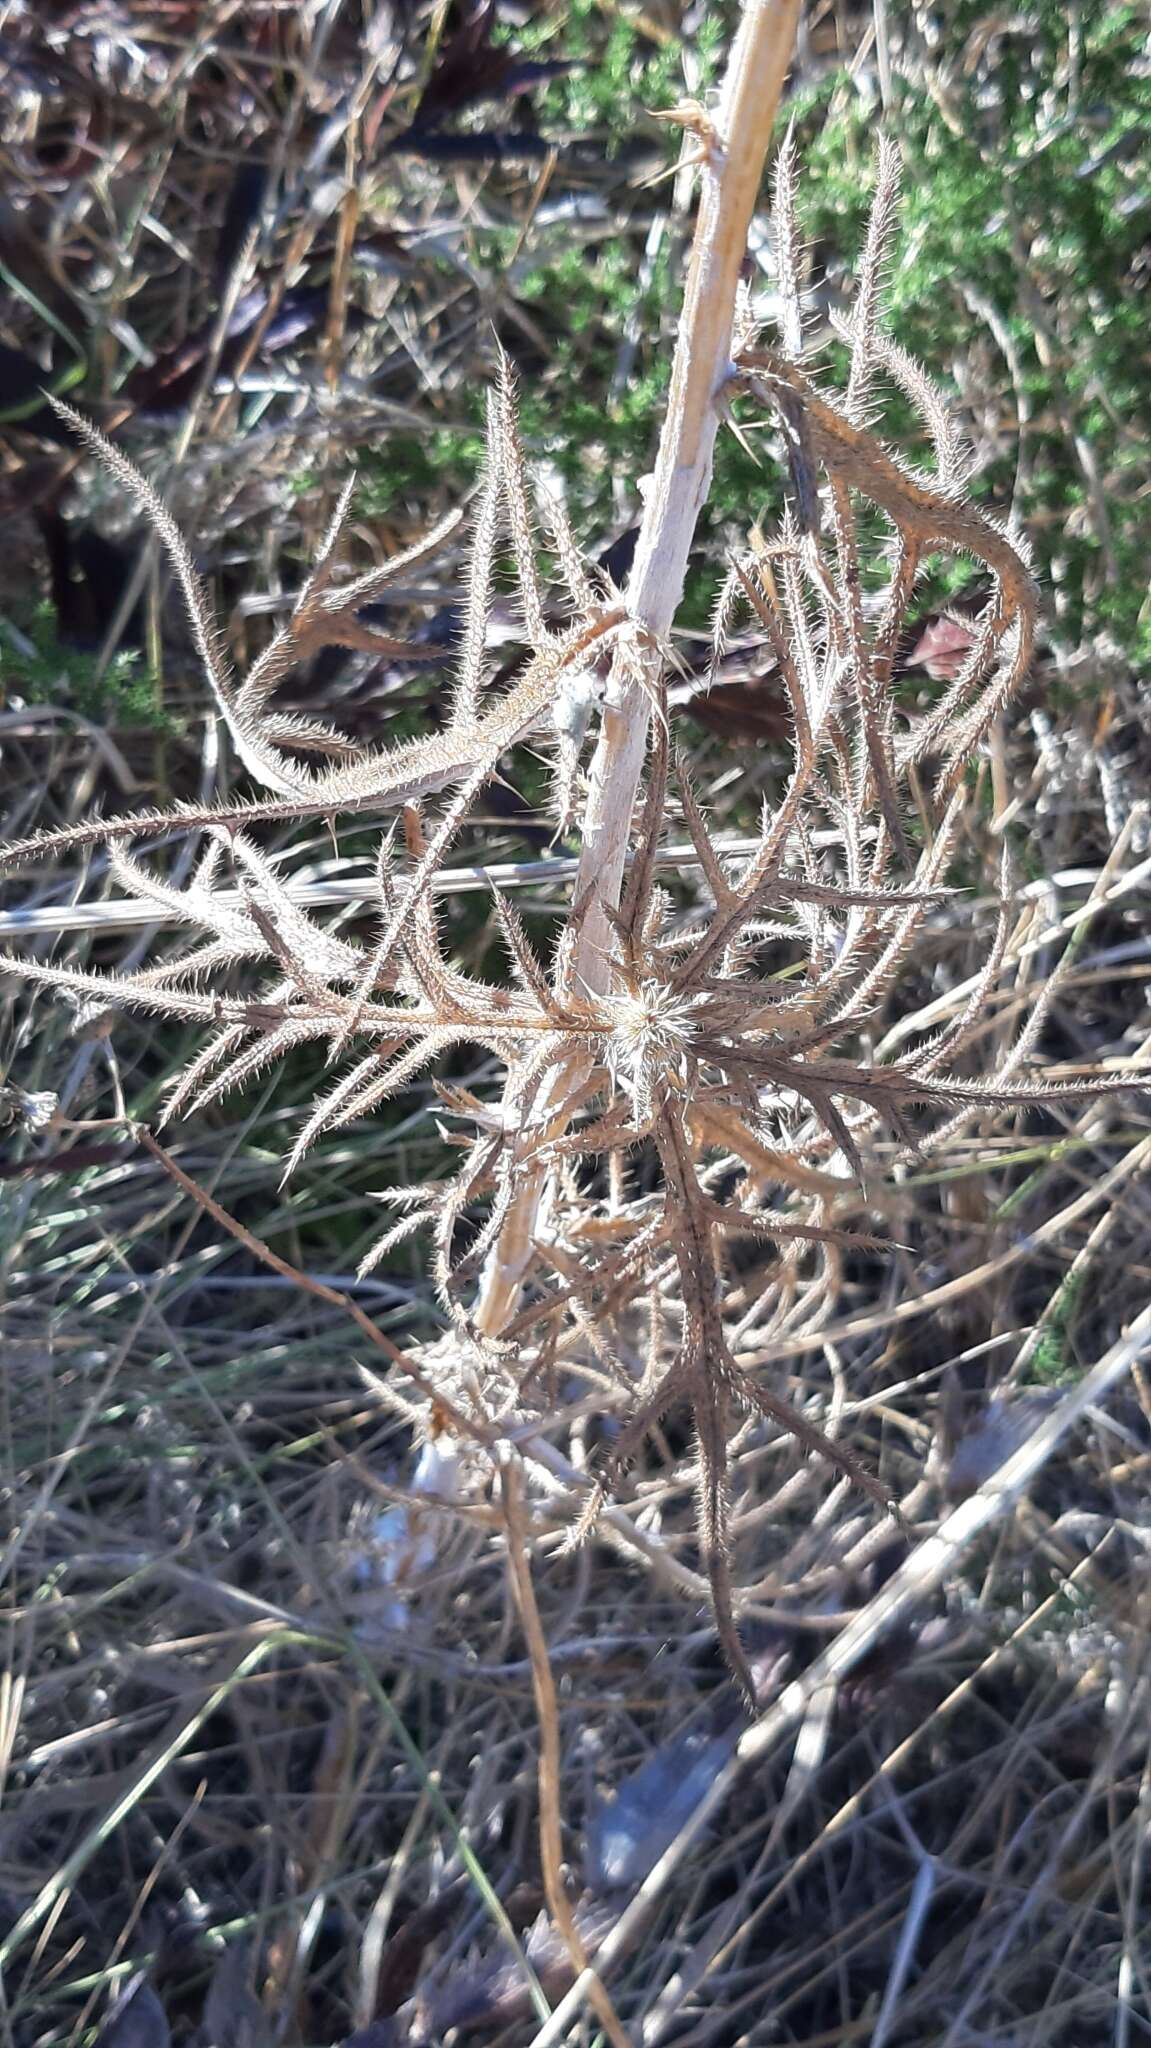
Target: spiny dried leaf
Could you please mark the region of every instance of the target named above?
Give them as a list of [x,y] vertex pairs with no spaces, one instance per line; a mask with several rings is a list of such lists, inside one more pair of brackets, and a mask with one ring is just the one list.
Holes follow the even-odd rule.
[[[966,496],[963,450],[941,393],[882,328],[883,274],[895,226],[899,166],[884,142],[856,302],[846,391],[818,382],[804,353],[794,151],[789,139],[776,170],[776,231],[783,344],[740,348],[730,402],[751,401],[781,425],[791,499],[775,536],[753,530],[733,555],[716,610],[713,664],[738,610],[748,613],[772,664],[790,767],[749,854],[736,862],[715,843],[705,799],[669,748],[666,699],[675,656],[641,635],[617,592],[597,593],[561,505],[537,514],[506,360],[489,403],[486,463],[472,510],[461,645],[446,723],[398,746],[356,746],[322,721],[278,712],[273,693],[299,661],[322,644],[410,651],[357,618],[358,609],[457,530],[456,513],[412,549],[350,581],[335,580],[349,484],[289,618],[240,684],[232,678],[190,553],[148,480],[71,412],[67,419],[152,522],[182,590],[209,686],[243,764],[269,794],[253,802],[178,806],[78,824],[0,850],[10,865],[103,845],[118,887],[190,937],[185,949],[120,977],[6,957],[0,968],[87,1002],[133,1006],[204,1028],[204,1040],[174,1084],[170,1114],[200,1110],[309,1043],[340,1061],[303,1104],[288,1171],[327,1135],[366,1115],[461,1046],[480,1050],[507,1068],[500,1102],[446,1079],[427,1084],[468,1131],[455,1177],[392,1194],[401,1209],[364,1255],[367,1272],[418,1229],[431,1234],[431,1277],[453,1325],[453,1356],[477,1404],[490,1375],[492,1415],[524,1414],[557,1365],[621,1387],[617,1474],[670,1404],[686,1403],[694,1417],[698,1539],[728,1662],[751,1697],[732,1572],[728,1461],[735,1419],[758,1418],[885,1506],[883,1479],[821,1427],[817,1410],[740,1364],[737,1317],[749,1286],[758,1289],[767,1328],[818,1328],[836,1300],[848,1254],[881,1255],[886,1162],[977,1115],[1120,1091],[1124,1077],[1098,1074],[1061,1088],[1027,1073],[1056,973],[994,1073],[958,1074],[1005,973],[1013,916],[1006,868],[1003,907],[968,996],[935,1034],[886,1064],[872,1050],[877,1020],[923,973],[933,926],[965,914],[952,889],[965,818],[967,766],[1027,671],[1036,632],[1037,592],[1019,543]],[[583,735],[609,655],[613,679],[643,684],[656,707],[647,788],[634,820],[630,877],[594,975],[577,972],[594,891],[572,905],[548,967],[513,909],[497,896],[493,916],[509,960],[505,986],[455,961],[430,896],[450,844],[508,748],[550,724],[558,747],[560,811],[576,788]],[[381,826],[377,930],[362,942],[299,907],[258,828],[392,813],[446,790],[438,816],[407,810],[406,858]],[[934,552],[975,558],[993,586],[937,701],[904,732],[892,677],[924,559]],[[495,562],[512,557],[526,658],[503,694],[489,687],[485,657]],[[910,396],[933,448],[931,469],[890,450],[868,423],[880,377]],[[704,886],[692,899],[656,881],[658,844],[676,794]],[[205,856],[179,886],[131,845],[198,829],[212,833]],[[510,1311],[482,1333],[471,1327],[470,1288],[487,1258],[499,1259]],[[520,1222],[519,1185],[536,1174],[547,1187],[530,1228]],[[551,544],[559,588],[546,588],[537,561],[540,528]],[[935,795],[924,794],[916,769],[933,762]],[[877,573],[874,523],[886,529]]]

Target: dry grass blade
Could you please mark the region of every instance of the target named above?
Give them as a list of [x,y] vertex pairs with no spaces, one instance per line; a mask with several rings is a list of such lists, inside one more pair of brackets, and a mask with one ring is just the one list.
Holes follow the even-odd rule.
[[[730,1762],[714,1776],[685,1826],[637,1891],[596,1957],[600,1975],[626,1957],[674,1874],[747,1771],[757,1766],[799,1724],[812,1699],[824,1688],[845,1678],[898,1624],[909,1608],[938,1586],[982,1533],[999,1519],[1048,1460],[1074,1424],[1144,1362],[1151,1351],[1151,1311],[1147,1309],[1121,1340],[1103,1357],[963,1504],[914,1550],[894,1576],[810,1666],[744,1734]],[[532,2048],[554,2048],[576,2019],[592,1986],[587,1972],[532,2038]]]

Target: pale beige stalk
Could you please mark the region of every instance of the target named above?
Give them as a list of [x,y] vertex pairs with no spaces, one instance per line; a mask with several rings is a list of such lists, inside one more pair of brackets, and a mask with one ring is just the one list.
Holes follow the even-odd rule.
[[[665,422],[627,594],[629,612],[649,644],[666,642],[679,605],[696,524],[709,490],[721,394],[730,363],[737,286],[778,105],[794,46],[800,0],[746,0],[715,117],[701,116],[695,125],[701,152],[700,199]],[[575,985],[602,991],[608,979],[611,910],[617,907],[652,710],[652,690],[639,665],[645,657],[634,648],[621,648],[614,661],[582,825],[583,848],[573,901],[584,908],[573,977]],[[544,1174],[528,1170],[521,1195],[510,1211],[485,1273],[475,1320],[487,1334],[498,1334],[516,1308],[544,1195]],[[579,1073],[571,1062],[557,1073],[553,1094],[558,1128]]]

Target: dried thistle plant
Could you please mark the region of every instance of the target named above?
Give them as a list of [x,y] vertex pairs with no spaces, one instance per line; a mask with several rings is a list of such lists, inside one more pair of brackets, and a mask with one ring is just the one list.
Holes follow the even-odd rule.
[[[339,1066],[303,1109],[288,1172],[320,1137],[370,1114],[455,1046],[485,1047],[507,1070],[501,1103],[438,1082],[444,1107],[470,1131],[459,1170],[443,1185],[385,1191],[394,1213],[363,1265],[366,1272],[416,1229],[431,1233],[435,1281],[453,1332],[421,1371],[442,1373],[454,1398],[505,1424],[530,1412],[531,1367],[557,1361],[617,1385],[628,1409],[606,1486],[666,1410],[688,1403],[696,1430],[699,1539],[726,1658],[750,1696],[729,1576],[728,1444],[735,1416],[766,1418],[885,1503],[885,1490],[849,1451],[738,1362],[732,1334],[730,1248],[761,1243],[760,1328],[816,1328],[835,1303],[845,1254],[881,1243],[855,1220],[884,1207],[877,1135],[920,1148],[976,1110],[1122,1085],[1102,1078],[1065,1091],[1015,1073],[1038,1033],[1034,1015],[1002,1072],[974,1080],[959,1073],[1003,963],[1009,904],[969,1002],[942,1034],[881,1065],[866,1050],[868,1023],[897,992],[932,909],[946,897],[967,795],[965,769],[1031,661],[1037,597],[1020,545],[968,500],[960,445],[942,396],[881,327],[882,273],[897,212],[897,158],[884,145],[858,291],[846,391],[818,386],[805,359],[794,212],[795,165],[789,145],[777,165],[775,212],[784,332],[775,348],[744,342],[732,367],[726,402],[763,411],[782,429],[791,476],[790,506],[774,538],[752,533],[732,560],[717,612],[716,649],[741,606],[763,626],[788,697],[794,737],[790,775],[752,853],[733,861],[713,833],[687,763],[671,756],[665,705],[670,655],[586,569],[561,507],[548,508],[549,541],[571,623],[553,632],[536,566],[538,527],[506,368],[489,408],[486,470],[473,509],[464,633],[451,715],[436,737],[360,750],[327,725],[280,716],[272,695],[297,662],[323,642],[393,650],[357,616],[387,581],[450,536],[451,521],[385,569],[340,585],[333,569],[347,493],[291,619],[240,685],[228,674],[205,595],[170,516],[126,458],[69,415],[153,523],[182,589],[207,678],[243,764],[267,793],[254,801],[95,820],[2,849],[5,865],[102,845],[121,889],[196,935],[184,952],[123,978],[7,958],[4,967],[76,996],[202,1024],[204,1045],[173,1084],[167,1115],[193,1116],[306,1042],[324,1046]],[[495,903],[510,972],[500,986],[463,972],[444,951],[430,885],[474,799],[510,745],[549,722],[556,737],[558,820],[574,808],[582,736],[608,653],[616,673],[642,684],[655,709],[623,900],[608,908],[596,984],[580,967],[590,901],[578,896],[551,961],[539,958],[510,905]],[[253,835],[266,822],[389,812],[443,788],[451,793],[433,826],[410,814],[404,857],[385,830],[376,867],[379,937],[363,944],[305,913]],[[891,670],[923,563],[939,552],[975,557],[993,585],[963,670],[909,737],[898,732]],[[484,688],[484,653],[493,559],[504,543],[515,562],[527,662],[504,695]],[[934,466],[920,471],[890,453],[867,422],[877,379],[892,380],[922,416]],[[673,796],[693,844],[705,895],[690,918],[657,883],[657,851]],[[485,1262],[504,1257],[524,1276],[522,1305],[494,1331],[472,1312]],[[201,864],[182,888],[129,846],[178,829],[204,833]],[[887,529],[882,589],[862,530],[879,513]],[[628,1367],[639,1325],[646,1331],[643,1373]]]

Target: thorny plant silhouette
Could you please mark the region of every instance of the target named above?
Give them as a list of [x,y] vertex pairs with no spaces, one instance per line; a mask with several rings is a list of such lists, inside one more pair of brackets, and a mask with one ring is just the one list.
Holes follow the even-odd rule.
[[[602,1482],[606,1488],[672,1405],[689,1404],[696,1429],[699,1539],[726,1659],[750,1698],[753,1688],[732,1607],[726,1467],[734,1417],[751,1414],[785,1430],[885,1505],[887,1493],[860,1461],[738,1361],[731,1337],[729,1247],[751,1239],[773,1249],[757,1287],[774,1304],[767,1331],[811,1329],[833,1305],[846,1252],[880,1242],[845,1225],[875,1190],[874,1134],[885,1128],[911,1149],[948,1136],[981,1105],[1036,1103],[1124,1085],[1102,1077],[1064,1089],[1021,1077],[1055,984],[1050,982],[998,1075],[964,1079],[955,1066],[976,1038],[1007,947],[1010,889],[977,986],[947,1029],[886,1065],[865,1056],[867,1023],[898,986],[930,911],[944,898],[968,792],[964,769],[1030,665],[1038,605],[1021,545],[968,500],[963,450],[941,394],[881,327],[882,275],[897,212],[898,159],[884,143],[857,291],[846,390],[818,389],[805,362],[792,147],[780,152],[774,189],[782,331],[774,348],[760,347],[746,322],[725,400],[768,407],[786,441],[793,500],[774,539],[754,533],[731,561],[716,615],[716,655],[740,606],[762,625],[790,705],[794,758],[778,804],[765,810],[757,849],[736,862],[715,842],[686,761],[671,759],[664,694],[671,657],[631,627],[625,595],[595,587],[560,505],[548,505],[548,540],[572,621],[554,632],[537,569],[539,539],[506,364],[489,405],[486,469],[473,507],[464,627],[451,714],[437,735],[384,749],[358,749],[330,726],[277,713],[274,690],[320,644],[403,652],[357,619],[360,608],[419,557],[449,540],[455,518],[385,568],[340,585],[333,570],[347,492],[292,616],[240,685],[229,675],[206,597],[173,519],[135,468],[74,414],[67,415],[152,522],[180,584],[205,672],[244,766],[269,794],[250,802],[172,808],[70,827],[2,849],[5,866],[102,845],[121,888],[199,935],[186,950],[125,977],[8,958],[6,968],[100,1005],[132,1005],[204,1026],[203,1048],[174,1082],[166,1114],[192,1116],[305,1043],[326,1045],[344,1067],[306,1106],[287,1167],[293,1172],[319,1137],[369,1114],[454,1046],[482,1046],[507,1068],[500,1104],[440,1081],[442,1105],[473,1132],[458,1172],[443,1184],[385,1190],[398,1216],[362,1262],[365,1273],[414,1230],[430,1231],[436,1287],[454,1326],[436,1355],[446,1383],[506,1422],[525,1415],[535,1368],[558,1362],[624,1388],[630,1411]],[[656,701],[650,764],[603,995],[588,990],[572,971],[584,905],[575,903],[549,965],[537,957],[515,912],[495,900],[511,975],[502,986],[461,971],[443,948],[430,885],[474,798],[513,742],[550,721],[558,738],[557,812],[570,816],[600,654],[639,666]],[[306,915],[252,835],[265,822],[386,812],[445,787],[452,794],[433,828],[409,810],[404,868],[386,831],[377,858],[379,937],[365,945]],[[891,670],[924,559],[942,553],[975,557],[993,583],[963,669],[910,735],[898,733]],[[478,1336],[468,1311],[475,1280],[498,1240],[527,1158],[548,1173],[524,1305],[502,1341]],[[484,659],[494,558],[506,543],[514,560],[527,661],[504,696],[484,689]],[[710,899],[687,919],[656,881],[658,843],[673,787]],[[888,452],[867,422],[878,377],[899,386],[925,423],[935,466],[917,470]],[[127,846],[175,830],[203,832],[206,848],[191,880],[177,888]],[[866,590],[875,555],[875,513],[887,526],[883,589]],[[557,1110],[554,1079],[563,1067],[580,1078]],[[913,1109],[935,1113],[934,1133],[912,1126]],[[456,1249],[465,1213],[473,1225],[466,1253]]]

